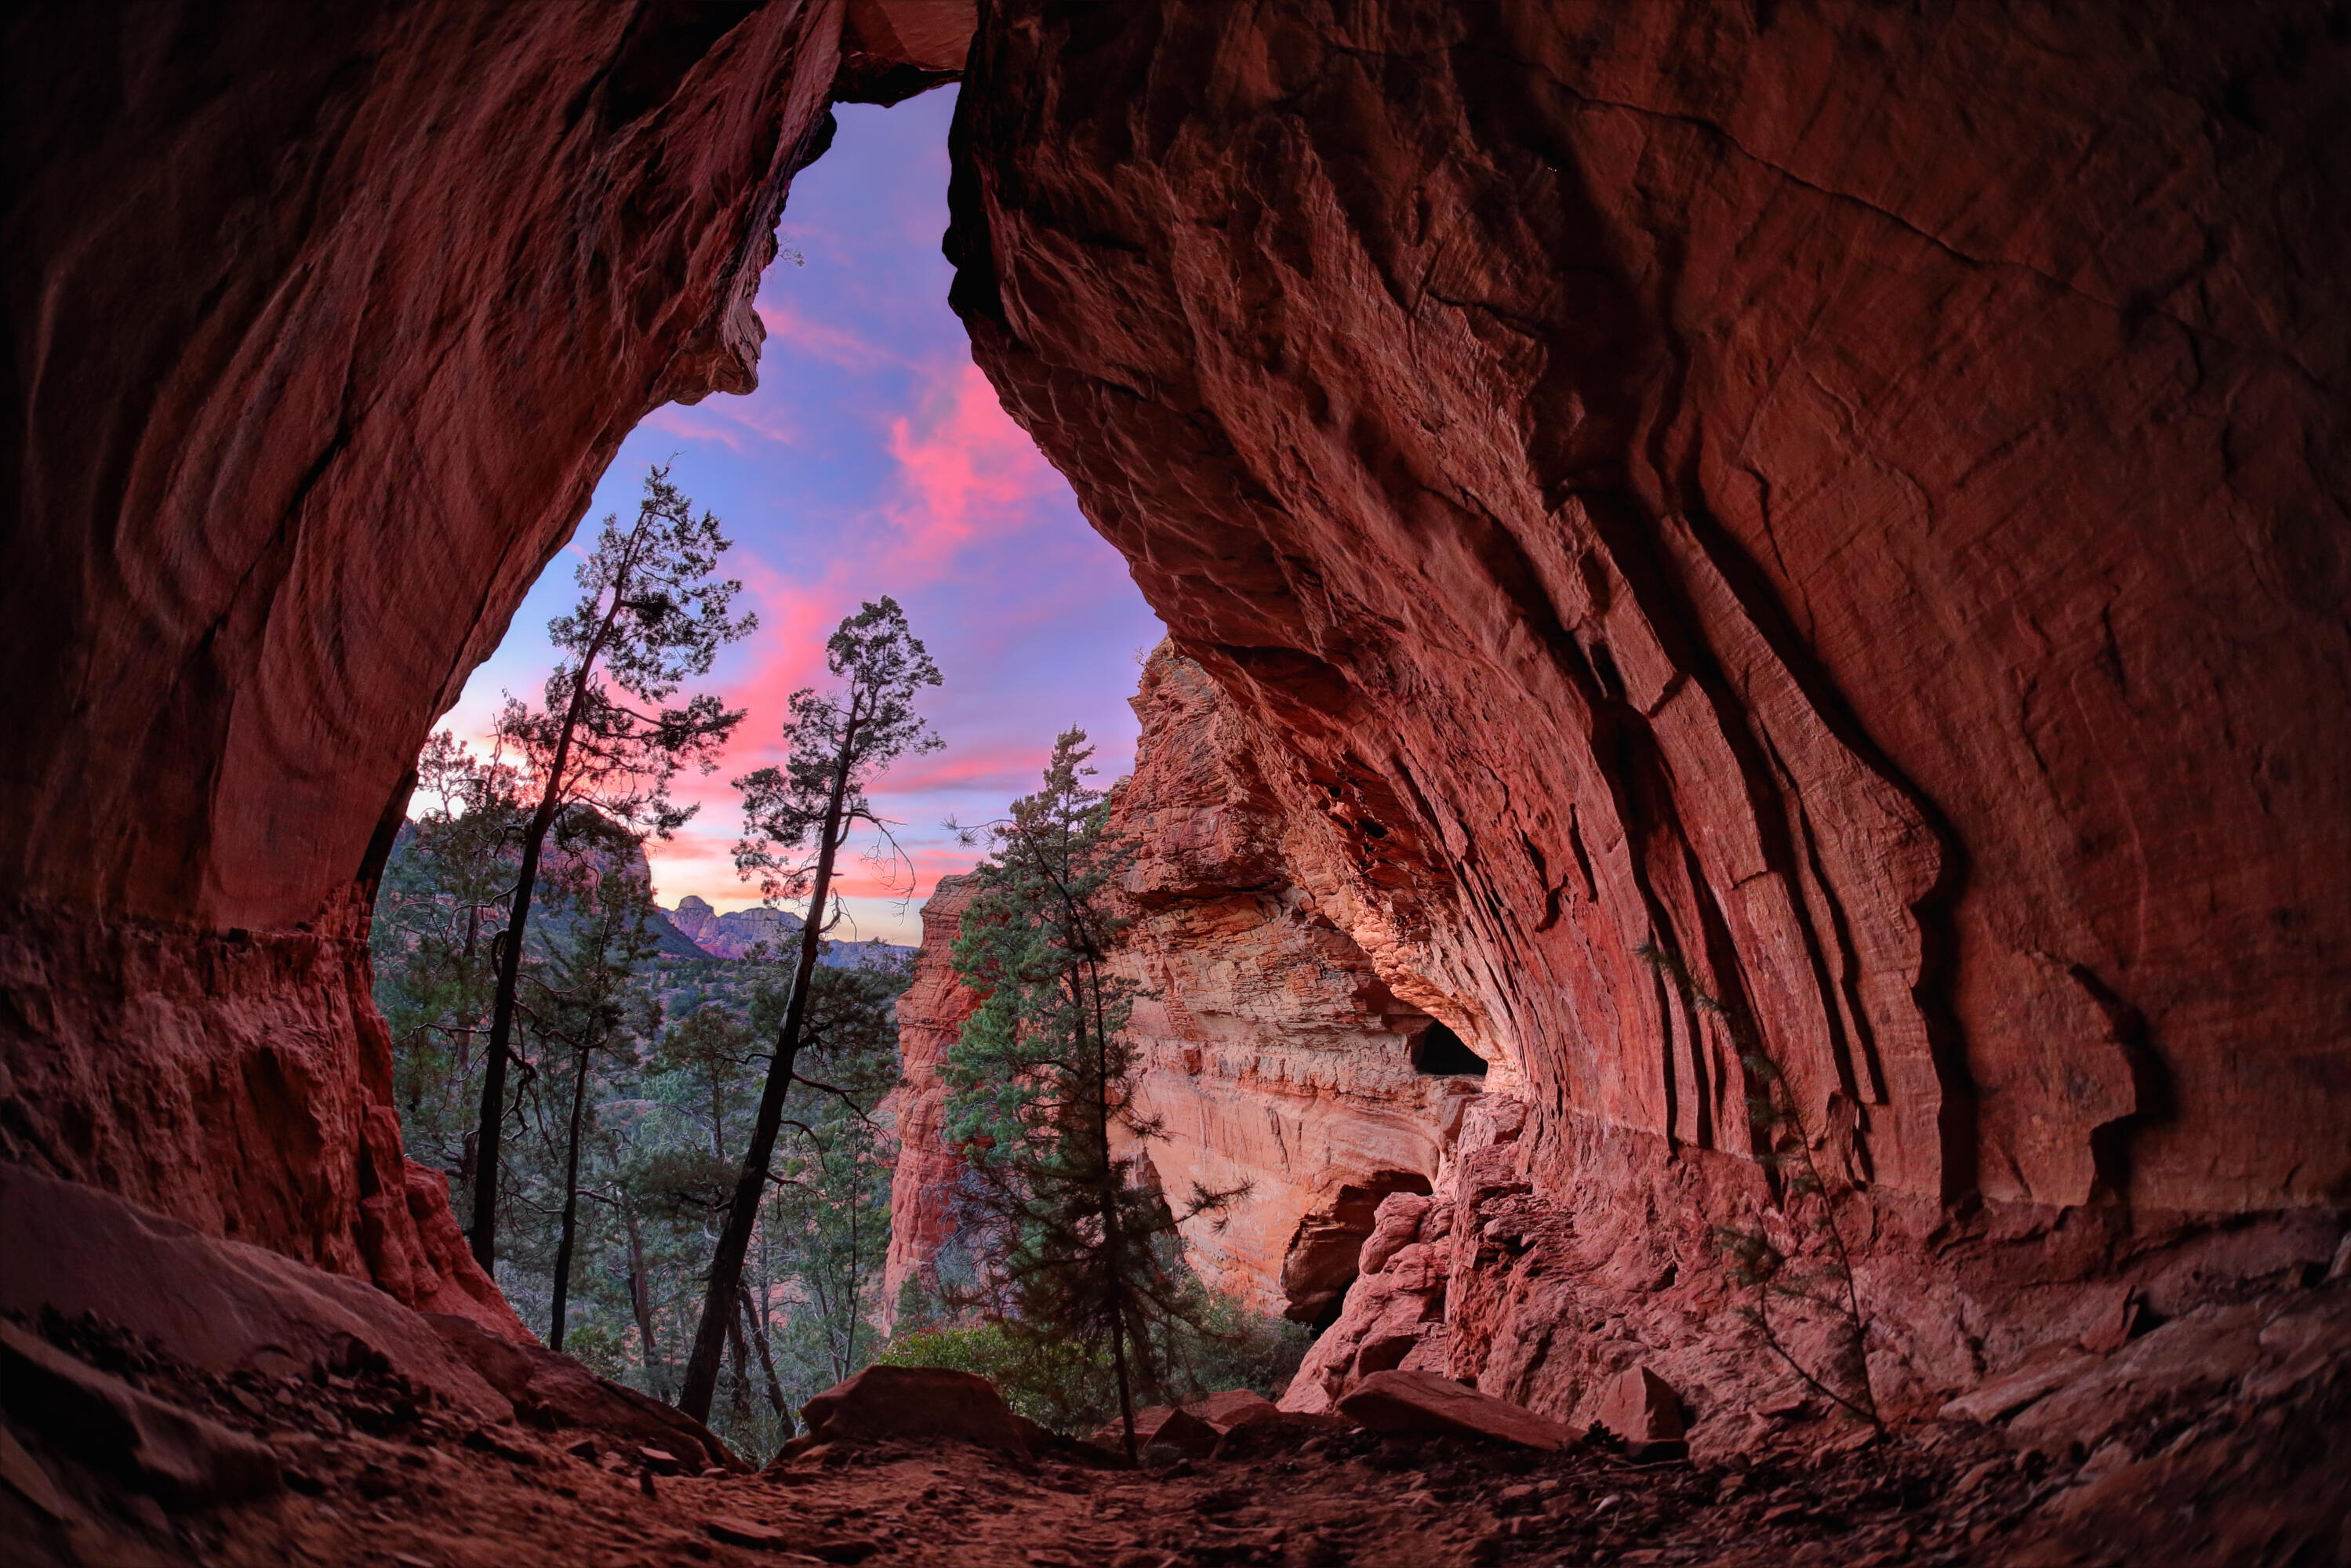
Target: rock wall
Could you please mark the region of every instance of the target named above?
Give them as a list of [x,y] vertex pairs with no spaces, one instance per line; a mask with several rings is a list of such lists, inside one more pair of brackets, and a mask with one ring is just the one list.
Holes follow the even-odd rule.
[[1379,1198],[1393,1190],[1427,1191],[1447,1141],[1481,1080],[1416,1072],[1409,1047],[1435,1020],[1389,988],[1370,956],[1323,906],[1345,907],[1345,885],[1317,861],[1280,785],[1259,769],[1251,730],[1199,665],[1163,646],[1147,664],[1134,706],[1142,725],[1134,775],[1116,789],[1113,819],[1140,852],[1124,894],[1134,914],[1115,968],[1139,988],[1128,1032],[1141,1051],[1137,1108],[1165,1132],[1144,1146],[1166,1192],[1249,1190],[1230,1208],[1186,1225],[1189,1259],[1211,1284],[1259,1308],[1313,1322],[1334,1314]]
[[577,520],[620,439],[653,405],[751,385],[761,329],[749,306],[789,175],[824,145],[841,17],[834,3],[762,5],[486,8],[462,4],[29,8],[9,19],[5,43],[7,363],[0,657],[15,693],[0,762],[0,1158],[112,1189],[215,1234],[236,1236],[521,1333],[459,1244],[434,1176],[403,1166],[361,935],[417,745]]
[[1355,903],[1337,921],[1522,1086],[1539,1190],[1575,1191],[1599,1159],[1639,1167],[1641,1186],[1750,1148],[1740,1024],[1793,1082],[1826,1164],[1922,1236],[1941,1223],[2057,1228],[2088,1207],[2147,1217],[2339,1206],[2351,1193],[2346,726],[2346,308],[2342,95],[2330,85],[2346,44],[2319,6],[2116,21],[2028,4],[1896,13],[1862,5],[1301,5],[1252,13],[1171,0],[1095,14],[1008,4],[976,42],[955,133],[955,300],[1005,402],[1065,473],[1186,652],[1222,683],[1301,781],[1323,792]]
[[915,957],[913,980],[895,1004],[903,1078],[879,1110],[899,1140],[891,1194],[891,1235],[884,1265],[882,1307],[885,1323],[893,1319],[904,1288],[924,1272],[955,1232],[953,1198],[960,1159],[943,1137],[945,1088],[938,1073],[947,1052],[981,998],[958,982],[949,961],[963,915],[977,889],[969,876],[942,876],[922,910],[923,941]]
[[1781,1212],[1748,1105],[1780,1073],[1887,1313],[1877,1351],[1896,1390],[1960,1384],[2063,1321],[2088,1281],[2159,1275],[2167,1312],[2235,1282],[2323,1268],[2351,1195],[2351,300],[2332,256],[2349,247],[2342,30],[2319,5],[2112,19],[2057,7],[1539,4],[1230,8],[1165,0],[1098,13],[1007,3],[978,35],[954,134],[954,296],[982,364],[1191,656],[1229,693],[1299,831],[1284,854],[1393,991],[1459,1030],[1531,1114],[1448,1282],[1455,1368],[1547,1404],[1569,1390],[1579,1333],[1613,1321],[1659,1344],[1724,1341],[1712,1222]]

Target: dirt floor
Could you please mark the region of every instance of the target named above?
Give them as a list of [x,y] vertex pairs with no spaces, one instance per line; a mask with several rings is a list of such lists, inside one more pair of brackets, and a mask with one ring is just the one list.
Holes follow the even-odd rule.
[[[2147,1555],[2085,1543],[2049,1506],[2080,1479],[2078,1471],[2011,1453],[1983,1431],[1943,1427],[1733,1465],[1633,1464],[1599,1448],[1548,1455],[1444,1438],[1421,1441],[1270,1429],[1213,1458],[1125,1471],[1073,1453],[1027,1463],[960,1444],[822,1448],[769,1473],[660,1476],[575,1434],[460,1433],[427,1417],[401,1421],[358,1382],[294,1406],[254,1401],[288,1423],[261,1427],[289,1463],[288,1490],[268,1500],[174,1516],[47,1456],[68,1521],[52,1520],[0,1488],[8,1539],[32,1553],[16,1561],[99,1563],[397,1564],[403,1568],[486,1568],[519,1563],[842,1563],[1144,1568],[1209,1565],[1664,1564],[2143,1563]],[[2161,1561],[2334,1563],[2342,1545],[2306,1533],[2241,1556],[2200,1557],[2186,1534]]]

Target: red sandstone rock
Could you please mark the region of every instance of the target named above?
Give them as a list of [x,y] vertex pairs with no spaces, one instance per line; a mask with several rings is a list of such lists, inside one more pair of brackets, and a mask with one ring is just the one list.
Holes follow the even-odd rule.
[[1029,1426],[1014,1414],[987,1378],[948,1368],[872,1365],[810,1399],[802,1408],[806,1437],[817,1442],[921,1438],[957,1438],[1013,1454],[1027,1454],[1031,1443]]
[[[1137,1452],[1156,1450],[1162,1455],[1203,1458],[1214,1451],[1224,1430],[1189,1409],[1160,1406],[1139,1410],[1134,1416]],[[1123,1454],[1125,1442],[1123,1421],[1112,1421],[1092,1435],[1088,1442]]]
[[1395,1253],[1416,1238],[1423,1218],[1433,1205],[1430,1197],[1410,1193],[1395,1193],[1383,1199],[1376,1211],[1373,1233],[1364,1242],[1359,1256],[1358,1270],[1363,1274],[1377,1274]]
[[650,407],[751,386],[762,329],[750,305],[790,172],[823,145],[841,16],[837,5],[565,8],[524,21],[451,0],[401,6],[365,1],[313,11],[225,13],[195,26],[163,12],[112,23],[43,7],[11,15],[0,53],[6,71],[10,341],[41,345],[8,381],[8,528],[0,549],[0,664],[19,692],[0,756],[0,1158],[106,1186],[198,1226],[381,1284],[402,1300],[522,1332],[454,1238],[437,1187],[402,1161],[385,1038],[367,996],[366,907],[418,745],[578,518],[618,443]]
[[[1391,990],[1373,956],[1335,928],[1315,902],[1316,871],[1284,859],[1285,809],[1256,769],[1249,732],[1198,666],[1161,649],[1147,663],[1135,706],[1143,726],[1135,773],[1119,787],[1113,810],[1142,851],[1125,892],[1136,918],[1115,961],[1119,973],[1141,986],[1131,1029],[1143,1055],[1137,1100],[1167,1131],[1144,1149],[1165,1190],[1249,1188],[1236,1207],[1186,1228],[1190,1264],[1214,1287],[1260,1309],[1311,1322],[1343,1294],[1383,1197],[1400,1188],[1425,1190],[1475,1081],[1420,1076],[1411,1067],[1408,1040],[1430,1018]],[[893,1179],[892,1246],[883,1285],[888,1303],[950,1233],[949,1197],[960,1163],[938,1140],[944,1091],[935,1069],[977,999],[956,987],[947,958],[969,891],[962,879],[945,879],[925,911],[925,941],[913,986],[899,1005],[903,1082],[891,1101],[904,1151]]]
[[[1212,1266],[1274,1301],[1298,1240],[1343,1241],[1355,1135],[1426,1178],[1447,1155],[1444,1102],[1365,1089],[1368,1051],[1260,1051],[1249,1019],[1332,1021],[1325,1042],[1401,1041],[1387,999],[1455,1028],[1533,1117],[1517,1152],[1458,1152],[1441,1277],[1447,1356],[1499,1388],[1557,1396],[1634,1342],[1688,1389],[1732,1336],[1705,1228],[1767,1207],[1722,1001],[1785,1069],[1864,1246],[1882,1377],[1915,1406],[2020,1357],[2096,1282],[2142,1285],[2158,1312],[2333,1255],[2351,1085],[2334,1009],[2351,977],[2345,529],[2346,224],[2325,16],[2294,5],[2211,18],[1990,6],[1932,18],[1855,4],[1270,7],[1246,18],[1188,0],[1051,10],[1014,0],[975,42],[956,145],[956,293],[984,364],[1228,704],[1217,752],[1251,758],[1249,803],[1170,856],[1173,922],[1138,941],[1203,1028],[1140,1019],[1167,1103],[1199,1116],[1170,1161],[1265,1166],[1267,1199]],[[402,1164],[359,938],[366,868],[423,730],[496,637],[630,423],[656,402],[747,382],[766,228],[840,75],[840,6],[577,8],[528,29],[446,1],[94,27],[67,7],[24,7],[0,47],[9,130],[12,528],[0,547],[0,660],[19,695],[0,763],[0,1158],[92,1182],[436,1307],[499,1318],[433,1188]],[[875,0],[855,37],[885,68],[945,68]]]
[[1609,1381],[1601,1401],[1596,1423],[1625,1441],[1636,1455],[1659,1446],[1679,1443],[1686,1434],[1678,1398],[1672,1387],[1646,1366],[1635,1366]]
[[1219,1392],[1184,1406],[1186,1413],[1206,1423],[1220,1435],[1258,1421],[1278,1417],[1280,1412],[1276,1404],[1251,1390],[1238,1389]]
[[510,1402],[436,1333],[429,1321],[365,1283],[299,1264],[268,1249],[210,1237],[99,1190],[0,1164],[0,1312],[32,1322],[51,1312],[68,1320],[89,1313],[157,1345],[175,1359],[209,1374],[251,1371],[272,1377],[346,1370],[355,1355],[376,1358],[473,1421],[500,1422],[512,1416]]
[[428,1313],[424,1319],[446,1344],[510,1401],[524,1418],[542,1427],[594,1428],[623,1439],[643,1450],[664,1452],[669,1469],[654,1464],[657,1473],[674,1474],[688,1464],[697,1471],[708,1465],[737,1472],[748,1469],[713,1432],[670,1406],[621,1384],[596,1375],[570,1356],[496,1335],[465,1320]]
[[282,1482],[277,1457],[268,1447],[194,1413],[164,1403],[96,1370],[25,1331],[0,1322],[0,1391],[12,1418],[47,1435],[68,1452],[179,1508],[201,1508],[241,1501],[277,1490]]
[[1552,1451],[1574,1440],[1570,1430],[1521,1406],[1479,1393],[1447,1378],[1423,1372],[1386,1371],[1372,1375],[1338,1404],[1341,1414],[1372,1430],[1391,1433],[1447,1434],[1485,1437],[1519,1446]]
[[917,1279],[954,1231],[953,1192],[963,1160],[943,1138],[946,1086],[939,1073],[948,1050],[981,998],[960,985],[949,960],[963,914],[977,893],[977,883],[968,876],[942,877],[922,910],[923,936],[911,983],[895,1004],[902,1078],[883,1103],[882,1113],[896,1129],[897,1151],[892,1181],[890,1240],[884,1262],[882,1305],[885,1333],[905,1284]]

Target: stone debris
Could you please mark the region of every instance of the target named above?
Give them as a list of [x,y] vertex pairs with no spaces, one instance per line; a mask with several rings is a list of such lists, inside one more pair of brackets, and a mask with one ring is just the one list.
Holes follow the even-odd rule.
[[1630,1455],[1636,1458],[1656,1458],[1686,1451],[1686,1432],[1678,1396],[1671,1386],[1644,1365],[1624,1371],[1606,1385],[1597,1419],[1600,1426],[1624,1441]]
[[194,1508],[243,1501],[278,1490],[283,1480],[277,1455],[269,1447],[193,1412],[158,1400],[12,1325],[0,1322],[0,1393],[11,1419],[38,1430],[68,1452],[173,1507]]
[[1384,1433],[1477,1437],[1546,1451],[1568,1447],[1575,1436],[1565,1427],[1518,1406],[1432,1374],[1405,1371],[1374,1373],[1339,1402],[1339,1413],[1370,1430]]

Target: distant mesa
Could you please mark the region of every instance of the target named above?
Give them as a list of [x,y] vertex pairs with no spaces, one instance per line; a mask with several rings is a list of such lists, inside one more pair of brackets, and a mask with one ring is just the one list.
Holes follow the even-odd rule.
[[[728,960],[743,960],[763,943],[771,957],[784,956],[799,939],[804,922],[789,913],[760,905],[720,915],[699,895],[685,895],[674,909],[660,906],[672,929],[703,955]],[[833,967],[870,967],[904,962],[914,949],[879,941],[851,942],[835,939],[825,942],[820,961]]]

